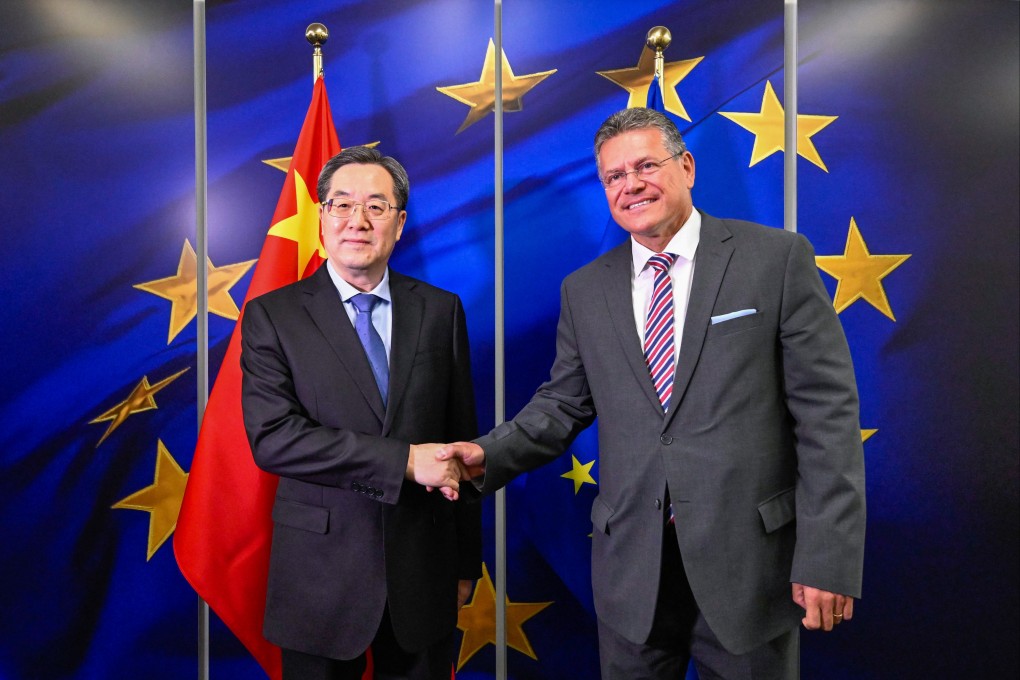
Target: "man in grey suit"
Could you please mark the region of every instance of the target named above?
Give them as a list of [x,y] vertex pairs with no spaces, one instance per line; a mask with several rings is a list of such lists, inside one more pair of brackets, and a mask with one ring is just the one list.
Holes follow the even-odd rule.
[[600,480],[592,511],[592,578],[598,621],[602,675],[605,680],[678,679],[693,659],[701,678],[795,678],[799,676],[799,620],[806,628],[829,630],[852,617],[854,599],[860,597],[865,522],[864,475],[857,392],[847,341],[816,269],[811,245],[802,236],[741,221],[717,219],[693,209],[694,159],[671,120],[650,109],[627,109],[607,118],[594,139],[597,165],[613,218],[632,238],[563,280],[555,359],[549,379],[515,418],[473,442],[447,445],[436,456],[442,460],[458,458],[483,494],[502,487],[517,475],[553,460],[598,416]]
[[371,149],[355,146],[329,159],[318,180],[320,230],[329,259],[312,276],[247,302],[242,323],[242,400],[245,425],[256,464],[280,478],[272,515],[274,524],[264,628],[266,639],[282,647],[284,680],[360,680],[370,645],[377,679],[450,680],[457,613],[481,572],[480,508],[475,504],[449,503],[415,483],[457,487],[457,465],[439,461],[412,442],[444,441],[477,436],[466,326],[459,297],[390,270],[387,264],[407,218],[408,178],[400,163]]

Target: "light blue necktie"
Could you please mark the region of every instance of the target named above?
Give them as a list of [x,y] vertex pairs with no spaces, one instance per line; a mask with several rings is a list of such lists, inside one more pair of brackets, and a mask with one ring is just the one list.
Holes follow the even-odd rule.
[[388,362],[384,344],[372,322],[372,310],[381,299],[372,294],[362,293],[350,298],[357,311],[355,322],[355,329],[365,350],[380,392],[384,405],[387,401],[388,389]]

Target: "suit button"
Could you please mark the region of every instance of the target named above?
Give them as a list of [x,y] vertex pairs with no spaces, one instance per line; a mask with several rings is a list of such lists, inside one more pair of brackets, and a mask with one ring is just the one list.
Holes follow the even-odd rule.
[[656,498],[654,502],[656,510],[661,510],[662,506],[662,502],[660,499]]
[[374,490],[374,496],[380,499],[383,495],[383,491],[379,489]]
[[660,442],[665,445],[670,445],[673,441],[673,437],[668,435],[664,434],[660,436]]
[[359,492],[362,491],[362,486],[360,483],[354,482],[353,484],[352,482],[352,487],[354,490]]

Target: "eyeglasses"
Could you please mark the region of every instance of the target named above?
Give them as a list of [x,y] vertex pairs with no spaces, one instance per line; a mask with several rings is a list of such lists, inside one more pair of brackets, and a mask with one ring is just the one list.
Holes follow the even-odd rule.
[[685,152],[681,151],[660,161],[645,161],[639,164],[634,170],[628,171],[614,171],[602,178],[602,182],[606,188],[617,188],[622,186],[626,181],[627,175],[633,174],[639,179],[645,180],[657,173],[665,163],[684,153]]
[[361,205],[364,216],[368,219],[374,221],[385,219],[389,211],[397,209],[387,201],[380,199],[374,199],[361,203],[351,201],[344,198],[330,199],[322,203],[328,214],[333,217],[340,218],[347,218],[353,215],[357,207]]

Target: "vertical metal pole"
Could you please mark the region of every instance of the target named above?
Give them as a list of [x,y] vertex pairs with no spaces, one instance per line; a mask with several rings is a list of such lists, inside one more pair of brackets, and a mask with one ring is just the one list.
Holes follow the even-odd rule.
[[[495,424],[499,426],[505,419],[505,344],[504,287],[503,156],[502,9],[502,0],[494,0],[494,38],[495,46],[494,139],[495,197],[494,217],[495,269],[494,276],[495,298]],[[496,679],[503,680],[507,678],[506,604],[506,505],[505,488],[495,494],[495,578],[496,600],[495,604],[496,628]]]
[[[197,293],[197,336],[196,340],[197,384],[197,416],[200,429],[208,397],[208,316],[207,189],[208,184],[207,155],[206,55],[205,0],[193,0],[194,55],[195,172],[196,218]],[[209,607],[204,600],[198,597],[198,680],[209,680]]]
[[798,0],[785,0],[784,23],[784,96],[785,102],[784,153],[784,230],[797,232],[797,162],[798,158],[797,145],[797,20]]

